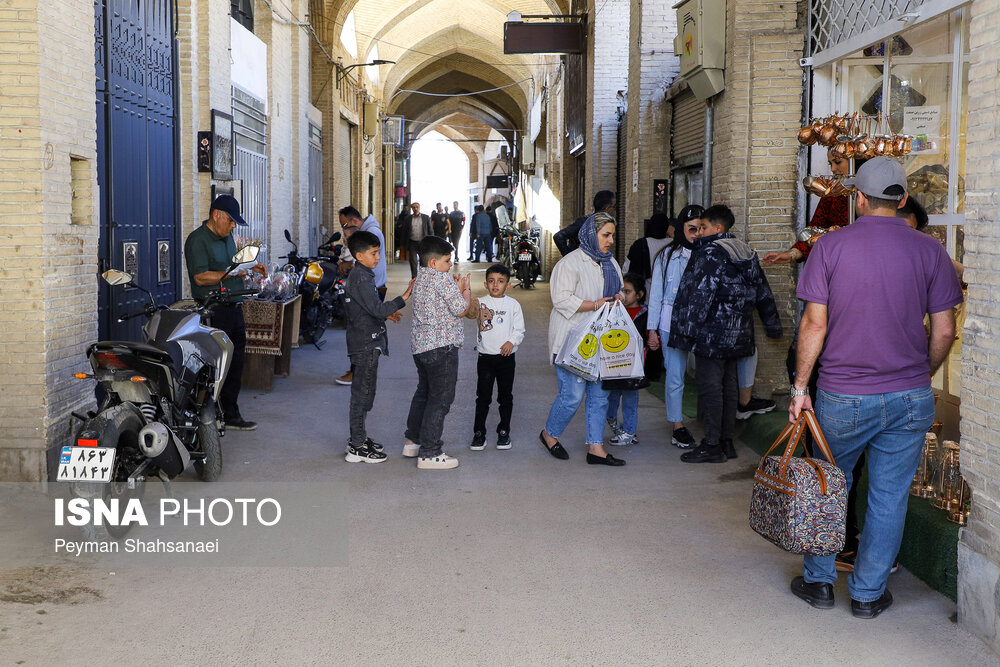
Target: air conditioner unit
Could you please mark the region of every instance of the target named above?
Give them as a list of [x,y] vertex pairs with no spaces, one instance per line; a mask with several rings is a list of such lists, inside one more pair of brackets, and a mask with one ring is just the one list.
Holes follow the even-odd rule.
[[402,147],[404,142],[404,122],[405,120],[403,116],[385,116],[382,121],[382,145],[389,145]]

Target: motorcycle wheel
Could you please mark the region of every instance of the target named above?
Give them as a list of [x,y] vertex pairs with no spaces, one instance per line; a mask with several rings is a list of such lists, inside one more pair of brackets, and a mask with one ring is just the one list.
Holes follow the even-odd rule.
[[[117,435],[115,463],[110,482],[104,485],[101,495],[105,501],[117,499],[120,507],[124,507],[132,499],[143,499],[146,481],[138,481],[134,489],[129,489],[127,480],[130,473],[146,459],[138,450],[138,434],[142,427],[142,421],[134,411],[120,404],[99,415],[113,426]],[[87,524],[82,527],[84,534],[88,539],[103,540],[107,537],[119,539],[129,532],[131,524],[120,526]],[[88,427],[89,422],[81,431]]]
[[203,459],[194,461],[194,468],[199,479],[206,482],[216,481],[221,474],[222,468],[222,450],[218,430],[214,422],[208,423],[202,422],[198,428],[197,435],[199,446],[204,455]]

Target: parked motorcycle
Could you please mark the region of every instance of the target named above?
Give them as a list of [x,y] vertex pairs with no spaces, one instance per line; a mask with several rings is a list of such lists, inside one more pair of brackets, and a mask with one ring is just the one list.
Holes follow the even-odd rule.
[[512,274],[519,279],[521,288],[530,289],[541,273],[540,251],[538,243],[540,232],[534,228],[527,232],[520,232],[514,247]]
[[346,316],[346,309],[344,301],[344,279],[339,273],[338,262],[343,247],[335,244],[341,237],[340,232],[335,232],[318,250],[325,253],[330,262],[322,257],[301,257],[297,251],[297,246],[292,240],[290,233],[286,228],[284,235],[287,241],[292,244],[292,251],[280,258],[288,260],[282,270],[292,271],[297,275],[298,291],[302,298],[299,336],[304,342],[313,344],[320,350],[325,343],[322,339],[326,329],[333,319],[343,320]]
[[500,231],[497,240],[497,252],[495,256],[496,262],[502,264],[508,268],[513,275],[515,271],[515,258],[516,246],[519,235],[518,231],[514,226],[506,225]]
[[[97,379],[101,396],[97,412],[73,416],[84,422],[76,434],[75,446],[62,447],[55,482],[72,482],[74,491],[81,495],[123,501],[142,497],[146,478],[157,476],[167,485],[193,462],[196,474],[202,481],[216,481],[222,470],[221,438],[225,426],[216,404],[233,356],[233,344],[224,332],[202,323],[216,305],[237,296],[257,293],[257,289],[229,290],[221,287],[211,292],[202,305],[188,308],[170,308],[156,303],[151,293],[134,283],[131,274],[108,269],[101,277],[112,286],[130,284],[149,295],[149,303],[143,310],[118,318],[120,322],[142,315],[149,318],[142,330],[145,342],[101,341],[90,345],[86,352],[94,373],[78,373],[75,377]],[[260,248],[249,245],[237,253],[223,278],[239,267],[255,264]],[[131,526],[106,526],[111,537],[122,537]]]

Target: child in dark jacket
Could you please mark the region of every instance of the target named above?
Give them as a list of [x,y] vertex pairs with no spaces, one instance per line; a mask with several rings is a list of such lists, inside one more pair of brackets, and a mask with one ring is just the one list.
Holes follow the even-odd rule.
[[388,341],[385,319],[399,320],[398,311],[404,307],[411,294],[413,281],[402,295],[383,303],[375,285],[373,270],[379,262],[380,242],[375,234],[364,231],[355,231],[348,240],[348,248],[357,262],[349,274],[345,286],[345,300],[347,316],[347,350],[354,370],[349,411],[350,437],[346,452],[346,461],[353,462],[379,463],[387,458],[382,446],[367,436],[365,425],[366,416],[373,406],[377,379],[378,361],[381,354],[388,355]]
[[696,360],[695,371],[699,410],[705,433],[701,446],[681,455],[681,460],[690,463],[723,462],[736,456],[733,440],[738,399],[737,361],[754,352],[753,310],[758,310],[768,338],[780,338],[783,332],[773,296],[756,254],[747,244],[728,233],[734,223],[734,217],[728,206],[716,205],[706,210],[699,222],[700,231],[677,293],[671,319],[669,346],[693,352]]
[[[637,389],[625,390],[612,389],[609,393],[609,399],[606,420],[614,435],[608,442],[612,445],[629,445],[638,444],[637,431],[639,393]],[[622,302],[633,321],[638,331],[644,333],[647,325],[647,308],[642,303],[645,299],[645,280],[641,274],[627,272],[623,277],[623,285],[621,291],[623,298]],[[617,421],[619,404],[621,406],[622,422]],[[647,351],[645,338],[643,338],[644,359]]]

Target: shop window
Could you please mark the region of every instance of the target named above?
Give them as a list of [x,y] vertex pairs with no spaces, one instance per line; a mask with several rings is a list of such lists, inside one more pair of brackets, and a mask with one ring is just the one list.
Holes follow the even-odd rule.
[[231,17],[252,33],[254,29],[254,15],[253,10],[254,0],[231,0]]

